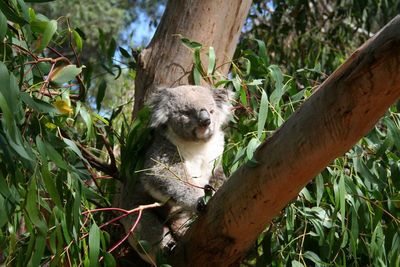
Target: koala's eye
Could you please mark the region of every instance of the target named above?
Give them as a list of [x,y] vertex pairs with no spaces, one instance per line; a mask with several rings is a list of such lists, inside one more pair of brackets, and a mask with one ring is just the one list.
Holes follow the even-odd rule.
[[212,109],[208,112],[211,114],[215,113],[214,112],[214,110]]

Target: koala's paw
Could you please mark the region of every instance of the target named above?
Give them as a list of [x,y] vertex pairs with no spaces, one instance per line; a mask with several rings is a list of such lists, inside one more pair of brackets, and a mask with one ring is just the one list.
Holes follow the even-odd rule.
[[176,246],[176,242],[174,241],[170,241],[166,246],[164,249],[166,254],[169,255],[173,254],[172,253],[172,252]]
[[206,209],[206,202],[204,198],[205,197],[201,197],[200,199],[199,197],[199,201],[198,199],[196,210],[199,212],[204,212]]

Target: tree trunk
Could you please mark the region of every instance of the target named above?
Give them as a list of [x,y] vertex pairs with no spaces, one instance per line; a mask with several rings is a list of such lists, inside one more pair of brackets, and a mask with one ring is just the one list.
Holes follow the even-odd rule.
[[[135,81],[135,105],[133,113],[135,115],[142,106],[146,98],[156,86],[164,85],[169,86],[176,86],[184,84],[192,84],[190,75],[193,64],[193,53],[181,43],[180,36],[185,37],[200,43],[205,47],[214,46],[216,57],[216,67],[221,66],[218,70],[222,75],[226,75],[230,67],[229,63],[235,50],[241,30],[251,5],[252,0],[169,0],[163,16],[154,37],[148,47],[142,51],[139,57],[139,61],[137,73],[137,77]],[[204,63],[206,58],[202,57]]]
[[210,201],[207,211],[199,217],[179,244],[175,254],[170,258],[172,266],[229,266],[237,263],[245,254],[265,227],[299,192],[310,180],[333,160],[347,151],[364,135],[369,131],[388,108],[400,95],[400,16],[398,16],[382,30],[362,46],[341,66],[337,69],[303,105],[274,135],[259,147],[255,154],[255,159],[259,164],[255,167],[243,166],[235,172]]

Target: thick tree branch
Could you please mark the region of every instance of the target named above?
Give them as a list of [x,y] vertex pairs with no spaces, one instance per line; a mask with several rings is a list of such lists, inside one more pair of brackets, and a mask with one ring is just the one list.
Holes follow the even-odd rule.
[[[200,43],[205,47],[213,46],[215,50],[217,60],[216,66],[223,65],[219,70],[223,75],[227,75],[230,65],[222,63],[230,62],[236,47],[243,24],[251,5],[252,0],[217,0],[209,1],[187,0],[172,0],[167,3],[166,9],[155,34],[151,42],[147,48],[143,50],[139,56],[139,61],[137,73],[137,77],[135,81],[135,100],[134,115],[142,106],[146,96],[152,93],[154,87],[162,85],[171,86],[176,86],[184,84],[192,84],[190,75],[193,64],[193,57],[192,52],[182,44],[179,36],[183,36]],[[202,61],[207,63],[207,60],[203,53]]]
[[374,126],[377,121],[400,95],[400,16],[398,16],[383,29],[355,52],[343,65],[339,67],[283,126],[256,151],[255,160],[259,163],[257,167],[242,166],[216,194],[209,204],[207,212],[198,218],[177,248],[171,259],[172,266],[227,266],[236,264],[245,254],[265,227],[282,208],[290,202],[308,182],[334,159],[347,151]]

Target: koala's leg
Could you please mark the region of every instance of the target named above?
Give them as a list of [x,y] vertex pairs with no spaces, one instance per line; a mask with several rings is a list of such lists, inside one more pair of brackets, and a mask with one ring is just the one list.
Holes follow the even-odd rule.
[[185,234],[190,225],[193,221],[195,214],[194,212],[186,210],[181,207],[177,206],[174,206],[172,202],[168,202],[164,204],[167,209],[168,207],[168,212],[167,216],[163,216],[166,218],[166,223],[171,231],[171,234],[174,240],[177,241]]
[[183,211],[176,211],[174,212],[173,212],[168,220],[167,224],[168,224],[172,234],[173,238],[177,241],[184,235],[190,226],[193,221],[194,217],[194,216],[193,212]]
[[[175,241],[172,236],[168,227],[164,225],[157,214],[152,210],[144,210],[137,226],[133,233],[129,238],[129,242],[135,249],[138,253],[142,259],[154,265],[156,262],[157,256],[168,251],[171,244],[175,244]],[[137,218],[137,214],[135,214],[129,217],[131,227],[136,222]],[[125,220],[124,225],[126,232],[130,230],[129,225]]]
[[[137,225],[132,234],[128,238],[129,242],[138,253],[142,259],[154,265],[156,262],[156,256],[168,248],[168,244],[174,243],[174,241],[167,226],[165,226],[165,219],[160,212],[164,209],[161,207],[159,208],[155,208],[143,210],[142,215]],[[157,202],[147,194],[140,182],[136,183],[133,179],[127,181],[124,187],[124,190],[120,196],[114,200],[115,205],[124,209],[130,210],[141,205],[145,205]],[[138,217],[137,212],[131,215],[122,219],[121,222],[127,234],[131,229]],[[144,239],[144,243],[140,241]]]

